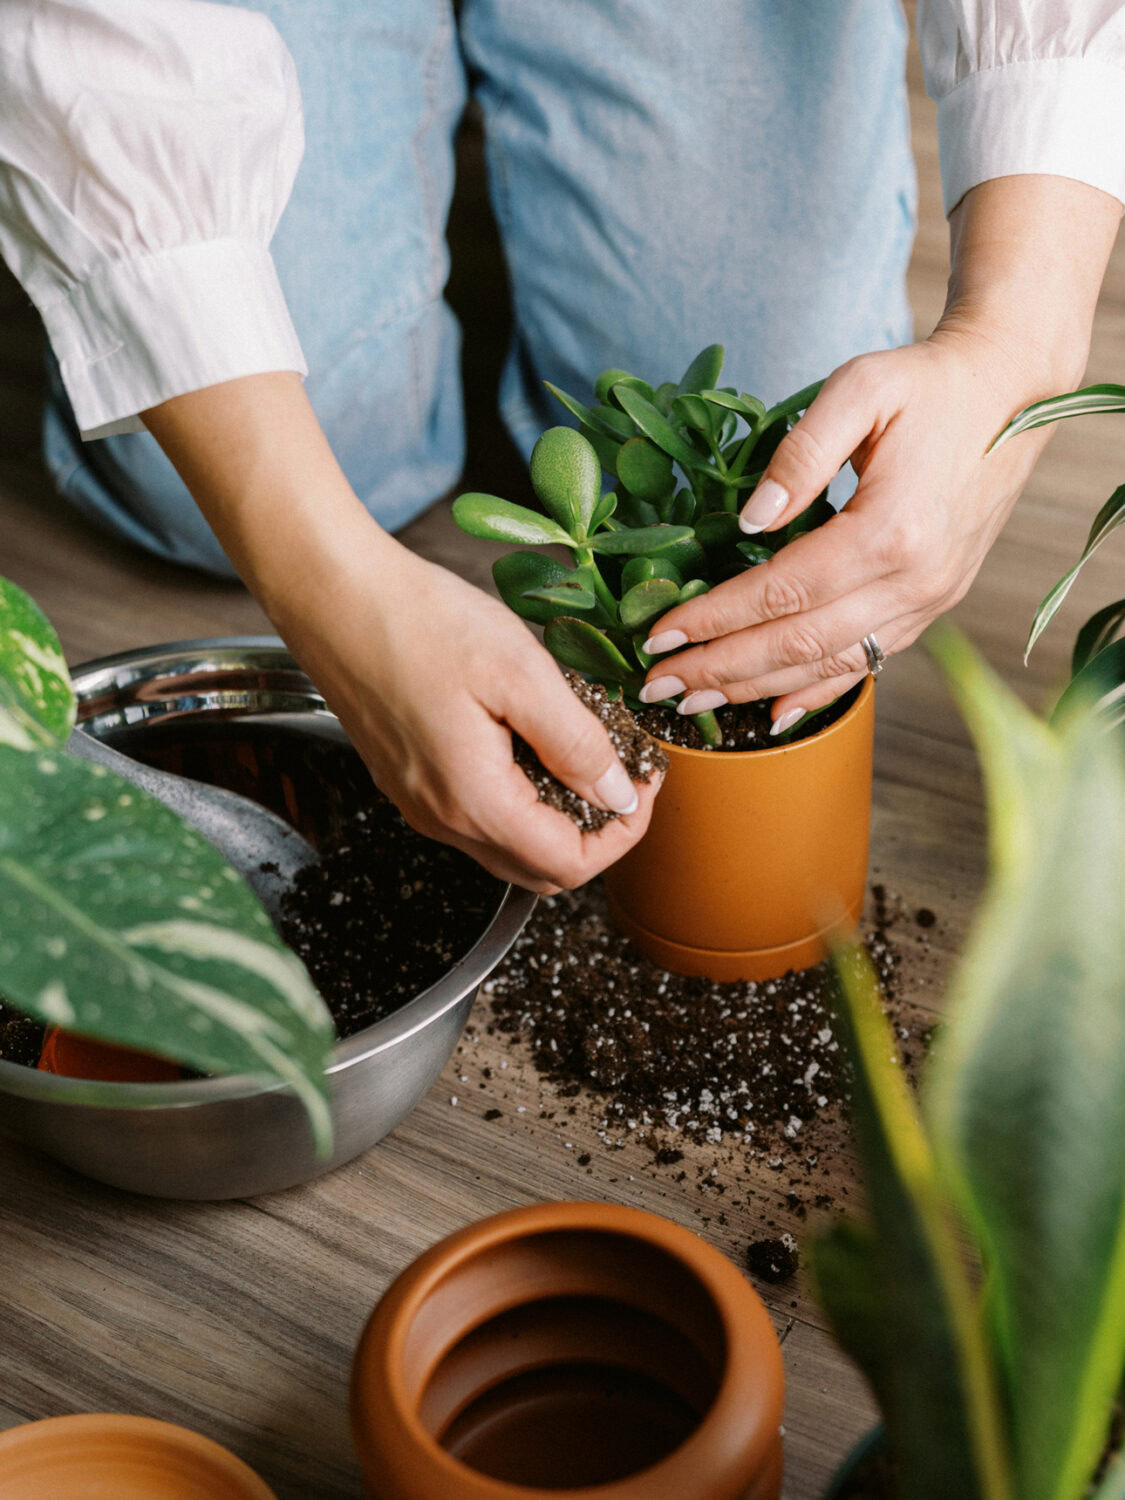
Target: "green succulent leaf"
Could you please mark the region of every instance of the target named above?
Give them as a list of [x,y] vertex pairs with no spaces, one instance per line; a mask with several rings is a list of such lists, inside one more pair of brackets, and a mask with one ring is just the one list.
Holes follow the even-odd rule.
[[553,589],[575,578],[575,571],[551,558],[535,552],[515,551],[498,558],[493,565],[492,573],[498,592],[508,607],[525,619],[542,625],[566,610],[535,597],[540,591]]
[[593,532],[606,523],[614,516],[618,503],[618,495],[611,490],[601,498],[592,516],[589,529]]
[[1050,720],[1053,725],[1061,725],[1073,716],[1094,712],[1104,725],[1118,727],[1125,725],[1125,640],[1115,640],[1097,653],[1072,679],[1055,706]]
[[675,566],[685,580],[708,576],[707,557],[702,547],[692,534],[678,541],[672,542],[662,549],[660,555]]
[[697,578],[689,581],[681,589],[678,602],[683,603],[687,602],[694,598],[699,597],[709,592],[711,587],[710,583],[702,579]]
[[1089,711],[1068,714],[1057,734],[1047,731],[994,675],[977,663],[964,670],[965,645],[945,635],[938,647],[978,742],[992,822],[1004,827],[1003,848],[949,996],[947,1025],[930,1067],[929,1116],[946,1153],[946,1168],[989,1267],[988,1332],[1003,1362],[1012,1420],[1015,1489],[1021,1500],[1080,1500],[1101,1455],[1113,1402],[1125,1369],[1125,923],[1125,765],[1118,742]]
[[823,378],[807,386],[768,409],[761,423],[761,427],[771,426],[782,420],[788,421],[806,410],[812,404],[825,382]]
[[630,631],[640,631],[679,602],[680,588],[672,580],[655,578],[637,584],[627,591],[620,600],[620,615],[622,627]]
[[745,540],[736,544],[737,550],[750,564],[755,566],[771,560],[774,555],[773,551],[765,544],[752,540]]
[[563,665],[601,681],[633,686],[638,682],[638,672],[604,633],[585,621],[563,616],[549,622],[544,633],[544,641],[551,654]]
[[621,380],[630,380],[634,378],[629,371],[612,367],[602,371],[596,378],[594,385],[594,393],[597,400],[607,404],[612,386]]
[[674,460],[688,470],[710,470],[707,460],[692,447],[690,443],[675,430],[667,418],[647,399],[634,388],[624,385],[614,386],[614,393],[623,409],[641,431]]
[[818,528],[835,517],[837,512],[828,499],[827,488],[786,526],[784,535],[785,545],[798,537]]
[[678,392],[678,385],[674,382],[666,382],[657,386],[654,403],[659,411],[666,417],[670,414],[672,404]]
[[680,491],[675,495],[669,517],[670,524],[689,526],[693,524],[697,515],[699,507],[696,498],[691,490],[685,489]]
[[726,511],[718,511],[705,514],[695,524],[695,535],[707,553],[728,551],[737,544],[742,535],[738,522],[738,517],[734,513]]
[[64,744],[75,722],[75,700],[65,659],[57,636],[52,626],[30,597],[10,581],[0,577],[0,744],[26,750]]
[[670,415],[673,420],[698,432],[707,437],[715,437],[719,424],[710,405],[699,396],[690,394],[676,396],[672,404]]
[[559,426],[546,430],[535,443],[530,460],[530,476],[535,493],[551,516],[574,538],[581,539],[585,534],[601,494],[601,463],[591,443],[571,427]]
[[760,400],[746,394],[736,395],[726,391],[715,389],[707,389],[700,392],[701,397],[709,403],[726,409],[744,417],[752,424],[760,422],[766,413],[766,408]]
[[525,591],[523,597],[528,600],[560,605],[565,609],[574,609],[589,610],[594,608],[597,602],[595,593],[590,579],[575,570],[569,577],[551,585]]
[[679,393],[697,393],[715,386],[721,375],[724,359],[724,347],[716,343],[705,347],[691,362],[682,377],[678,387]]
[[590,540],[589,546],[594,551],[614,556],[632,556],[645,555],[663,551],[692,537],[690,528],[659,524],[647,526],[600,533]]
[[59,750],[18,751],[2,746],[0,757],[0,967],[5,997],[35,1019],[102,1040],[141,1049],[213,1074],[250,1073],[291,1085],[302,1101],[322,1150],[332,1140],[324,1073],[335,1040],[332,1021],[299,959],[282,943],[253,893],[210,843],[167,808],[100,766],[71,759]]
[[649,383],[634,376],[625,376],[614,382],[608,393],[608,401],[620,407],[622,411],[630,415],[628,408],[621,399],[621,393],[627,391],[641,399],[648,405],[655,405],[655,392]]
[[1125,485],[1120,485],[1099,511],[1092,525],[1083,551],[1076,563],[1055,585],[1043,600],[1033,620],[1024,652],[1025,664],[1036,642],[1065,599],[1083,566],[1109,536],[1125,522]]
[[574,548],[576,542],[556,521],[523,507],[488,494],[468,493],[456,498],[453,507],[453,518],[463,531],[483,539],[543,544],[559,544]]
[[673,491],[675,482],[671,459],[645,437],[635,437],[626,442],[619,450],[617,458],[617,475],[631,494],[656,505]]
[[617,440],[583,422],[579,424],[579,432],[592,446],[604,471],[609,474],[616,476],[616,463],[620,445]]
[[1015,416],[993,441],[988,451],[992,451],[1020,433],[1067,418],[1100,413],[1125,411],[1125,385],[1103,383],[1092,385],[1074,392],[1050,398],[1031,404]]
[[659,554],[658,555],[632,556],[625,564],[622,571],[621,580],[623,592],[643,582],[653,579],[663,579],[670,580],[678,586],[682,583],[682,577],[678,569]]
[[1071,657],[1071,676],[1075,677],[1107,646],[1117,637],[1125,622],[1125,598],[1104,607],[1091,616],[1078,633]]

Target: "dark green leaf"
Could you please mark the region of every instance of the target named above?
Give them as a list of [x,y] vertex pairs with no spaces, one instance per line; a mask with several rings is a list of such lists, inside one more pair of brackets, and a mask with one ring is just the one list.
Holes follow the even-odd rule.
[[612,518],[616,510],[618,502],[618,496],[611,491],[602,496],[591,520],[590,531],[595,531]]
[[618,503],[615,515],[615,530],[636,529],[662,524],[660,515],[655,506],[632,495],[624,486],[620,485],[617,491]]
[[827,498],[827,488],[803,511],[796,516],[787,526],[784,533],[786,545],[800,536],[818,528],[835,517],[837,513]]
[[705,551],[727,551],[733,547],[742,536],[736,515],[727,511],[716,511],[703,515],[695,524],[695,534]]
[[692,361],[682,377],[678,387],[679,393],[694,393],[713,388],[720,377],[724,360],[724,348],[718,344],[712,344],[703,349]]
[[671,459],[646,438],[636,437],[625,443],[618,452],[617,475],[629,491],[640,498],[656,504],[671,494],[675,483]]
[[1063,602],[1084,564],[1113,532],[1125,522],[1125,484],[1117,488],[1098,513],[1092,525],[1083,551],[1077,562],[1055,585],[1042,602],[1034,617],[1024,652],[1025,663],[1038,638]]
[[681,589],[678,602],[684,603],[709,592],[711,585],[705,580],[697,578],[689,581]]
[[536,494],[549,514],[573,537],[580,539],[584,536],[600,496],[601,486],[601,464],[593,447],[580,433],[569,427],[559,426],[546,430],[535,443],[530,460],[530,477]]
[[692,429],[708,437],[714,437],[718,424],[714,409],[697,395],[680,395],[673,401],[670,416],[673,421]]
[[50,747],[65,742],[75,721],[75,703],[68,671],[55,630],[29,596],[6,579],[0,578],[0,744],[28,750],[38,747]]
[[732,411],[744,417],[751,423],[758,422],[764,417],[766,409],[763,403],[754,397],[745,395],[738,396],[728,392],[716,389],[709,389],[699,392],[703,399],[712,404]]
[[1125,640],[1115,640],[1095,655],[1068,684],[1055,707],[1051,719],[1053,725],[1063,724],[1073,715],[1094,711],[1105,724],[1112,726],[1125,725]]
[[619,406],[630,415],[628,407],[621,400],[622,391],[628,391],[637,396],[649,405],[654,405],[655,399],[655,393],[652,387],[645,381],[633,376],[625,376],[616,381],[609,387],[608,400]]
[[658,555],[633,556],[625,563],[622,573],[622,589],[626,590],[650,579],[669,579],[678,586],[682,583],[682,577],[678,569],[659,554]]
[[562,612],[560,606],[547,604],[527,596],[536,591],[555,587],[574,577],[574,572],[552,558],[534,552],[516,551],[498,558],[493,565],[492,573],[498,592],[508,607],[525,619],[537,624],[545,624]]
[[821,379],[805,387],[777,404],[768,410],[761,424],[763,428],[782,419],[789,419],[806,410],[813,403],[825,381]]
[[629,631],[640,631],[675,605],[680,597],[679,587],[669,579],[652,579],[637,584],[626,592],[620,602],[621,625]]
[[604,471],[609,474],[616,476],[616,460],[620,445],[617,441],[584,422],[579,424],[579,430],[584,438],[589,441],[595,452]]
[[1090,386],[1068,394],[1052,397],[1032,404],[1017,414],[992,442],[990,452],[1011,438],[1025,431],[1071,417],[1108,412],[1125,411],[1125,385],[1103,384]]
[[619,381],[633,378],[630,372],[622,369],[611,367],[601,372],[597,377],[594,384],[594,392],[597,400],[603,403],[608,402],[610,391],[613,385]]
[[637,668],[628,661],[604,633],[584,621],[566,617],[560,617],[547,624],[544,635],[544,642],[554,657],[565,666],[606,683],[635,684],[640,677]]
[[601,405],[590,408],[589,419],[591,424],[601,430],[618,443],[624,442],[637,435],[636,426],[624,412],[615,407]]
[[671,425],[653,404],[631,387],[622,385],[614,387],[614,392],[624,410],[642,431],[666,453],[688,470],[708,470],[709,464]]
[[673,563],[685,580],[708,576],[707,556],[694,536],[689,536],[681,540],[670,544],[661,551],[661,556]]
[[678,388],[675,382],[666,382],[657,387],[654,403],[661,414],[667,417],[670,412],[673,401],[678,392]]
[[573,548],[577,544],[563,528],[553,520],[523,507],[487,494],[469,493],[458,497],[453,506],[453,517],[462,530],[478,538],[544,544],[562,544]]
[[590,548],[597,552],[615,556],[645,555],[665,550],[691,537],[691,528],[657,525],[639,528],[600,533],[589,541]]
[[550,604],[557,604],[566,609],[576,609],[586,610],[593,609],[597,601],[590,579],[575,572],[572,576],[551,585],[527,591],[523,594],[524,599]]
[[737,543],[737,551],[753,565],[758,565],[771,560],[774,554],[769,547],[759,542],[748,539]]
[[1125,598],[1104,607],[1091,616],[1078,633],[1071,658],[1071,676],[1077,676],[1093,658],[1116,638],[1125,623]]
[[691,525],[696,517],[698,508],[696,498],[690,490],[685,489],[678,492],[675,496],[669,518],[671,523],[677,525]]

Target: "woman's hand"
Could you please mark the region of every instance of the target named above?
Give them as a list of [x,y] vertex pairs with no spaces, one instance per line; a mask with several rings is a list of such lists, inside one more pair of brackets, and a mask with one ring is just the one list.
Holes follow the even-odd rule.
[[[575,697],[550,656],[515,615],[479,590],[411,553],[381,530],[359,502],[336,464],[296,375],[278,373],[248,377],[175,398],[143,414],[241,574],[343,724],[379,784],[418,831],[467,851],[495,875],[544,893],[584,882],[621,856],[645,832],[658,784],[633,785],[600,722]],[[513,760],[511,732],[525,738],[551,772],[596,807],[625,814],[594,834],[582,834],[566,816],[539,802],[533,785]]]
[[1107,194],[1065,178],[1028,176],[988,181],[968,194],[953,215],[954,265],[948,310],[931,338],[910,347],[862,356],[835,370],[800,422],[782,441],[741,514],[747,532],[778,530],[806,508],[849,457],[860,478],[856,493],[840,514],[757,567],[663,616],[653,627],[648,650],[679,653],[651,669],[641,696],[652,702],[683,693],[679,711],[690,713],[772,696],[775,734],[839,696],[868,671],[861,639],[873,633],[887,657],[908,647],[932,620],[963,597],[1018,497],[1047,438],[1041,429],[988,455],[990,441],[1023,405],[1076,384],[1085,365],[1094,306],[1122,207]]

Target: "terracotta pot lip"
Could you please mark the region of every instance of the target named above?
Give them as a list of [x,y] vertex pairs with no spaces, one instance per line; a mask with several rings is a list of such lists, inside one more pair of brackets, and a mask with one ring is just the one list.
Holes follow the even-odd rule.
[[[731,1305],[731,1290],[735,1284],[756,1300],[756,1293],[733,1264],[692,1230],[644,1210],[600,1202],[564,1200],[520,1207],[471,1224],[435,1245],[402,1274],[413,1279],[402,1293],[384,1344],[376,1356],[385,1374],[386,1396],[413,1444],[425,1449],[452,1482],[470,1472],[476,1485],[475,1494],[496,1498],[565,1495],[579,1491],[549,1491],[510,1483],[472,1470],[443,1449],[422,1424],[402,1385],[403,1347],[412,1321],[427,1298],[444,1279],[483,1252],[549,1232],[582,1231],[635,1238],[666,1253],[700,1282],[721,1321],[726,1352],[715,1395],[693,1432],[673,1452],[642,1473],[658,1475],[667,1464],[706,1439],[710,1430],[736,1415],[735,1402],[741,1410],[742,1397],[735,1385],[750,1374],[743,1366],[750,1357],[741,1350],[738,1336],[741,1322]],[[582,1495],[616,1494],[618,1485],[637,1479],[637,1474],[609,1485],[582,1488]],[[784,1370],[777,1350],[778,1383],[784,1388]],[[361,1349],[374,1318],[374,1314],[361,1340]],[[763,1305],[760,1312],[773,1332]]]
[[736,762],[752,758],[756,760],[783,756],[800,752],[807,747],[822,743],[849,724],[874,695],[875,687],[874,678],[868,675],[860,685],[856,699],[838,719],[815,734],[793,744],[758,748],[746,751],[725,751],[703,750],[677,745],[652,736],[671,756],[711,761]]

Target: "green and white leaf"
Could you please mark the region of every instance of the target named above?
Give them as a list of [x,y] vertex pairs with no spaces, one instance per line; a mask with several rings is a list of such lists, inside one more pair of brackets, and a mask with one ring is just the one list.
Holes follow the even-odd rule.
[[454,520],[468,534],[484,539],[539,544],[559,544],[574,548],[576,541],[556,521],[523,507],[491,495],[480,493],[466,493],[457,498],[452,507]]
[[5,997],[29,1015],[87,1036],[140,1049],[213,1074],[251,1073],[287,1084],[301,1097],[321,1149],[330,1145],[331,1129],[324,1072],[334,1043],[334,1024],[299,959],[283,944],[250,888],[205,839],[168,809],[100,766],[72,760],[58,750],[19,751],[0,746],[0,979]]
[[1104,607],[1092,615],[1078,632],[1071,658],[1071,677],[1076,676],[1104,649],[1116,639],[1125,623],[1125,598]]
[[68,671],[58,637],[47,618],[28,595],[7,579],[0,578],[0,744],[23,750],[64,744],[75,722],[75,701]]
[[1020,433],[1067,418],[1100,413],[1125,412],[1125,385],[1104,383],[1090,386],[1077,391],[1050,398],[1031,404],[1016,415],[992,442],[988,451],[992,451]]
[[1091,527],[1084,549],[1077,562],[1056,584],[1042,602],[1034,617],[1024,652],[1025,664],[1036,642],[1065,599],[1083,566],[1109,536],[1125,522],[1125,485],[1121,485],[1113,493],[1098,513]]

